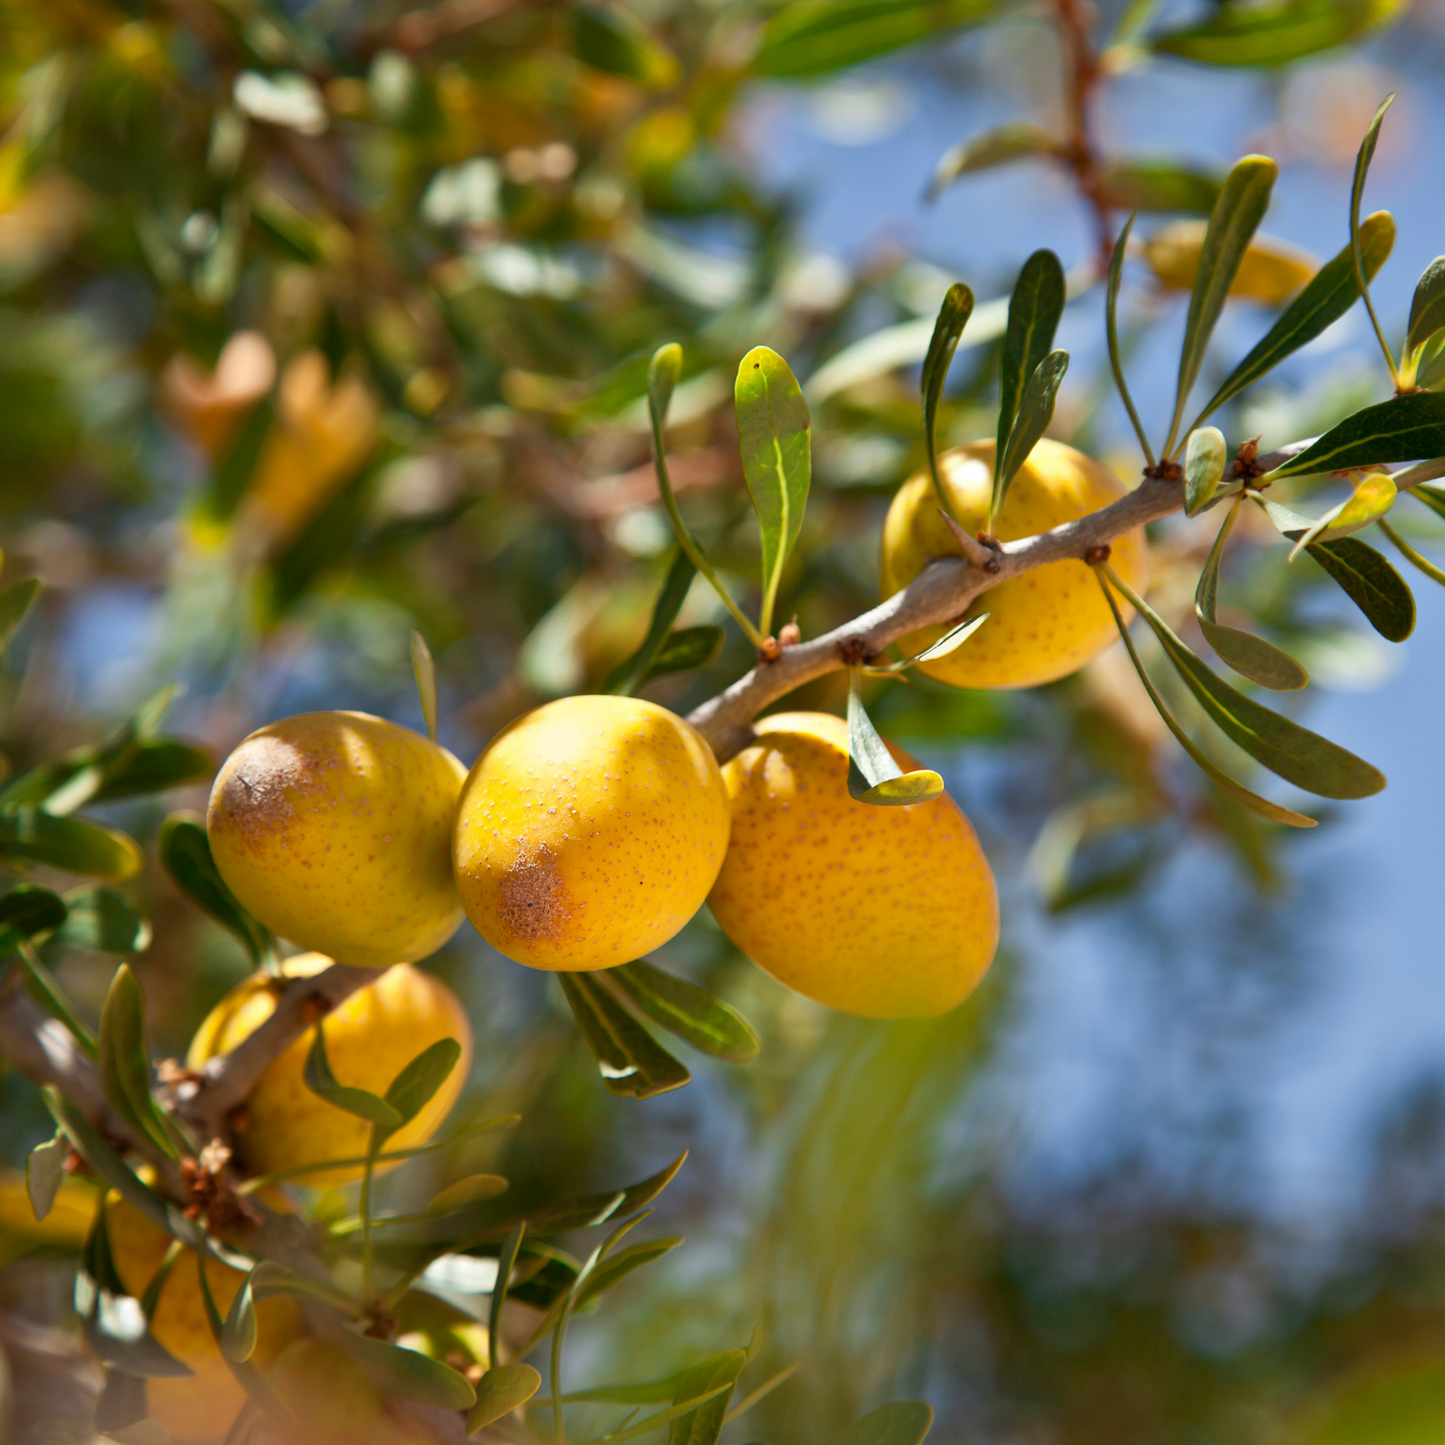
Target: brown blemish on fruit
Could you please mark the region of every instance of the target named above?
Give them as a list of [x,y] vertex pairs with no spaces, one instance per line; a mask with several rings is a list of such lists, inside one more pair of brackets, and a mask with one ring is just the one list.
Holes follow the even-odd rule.
[[542,847],[532,857],[522,859],[506,870],[500,886],[497,912],[502,925],[517,938],[529,941],[559,939],[573,912],[565,885],[556,872],[555,858],[550,849]]
[[281,830],[292,821],[294,814],[286,789],[302,786],[314,771],[311,759],[293,745],[281,739],[263,734],[250,739],[239,749],[235,768],[225,777],[218,800],[219,808],[232,826],[252,840]]

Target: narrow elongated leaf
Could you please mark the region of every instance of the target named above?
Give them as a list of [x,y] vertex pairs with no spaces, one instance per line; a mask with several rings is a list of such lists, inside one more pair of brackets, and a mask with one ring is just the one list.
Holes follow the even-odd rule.
[[476,1392],[463,1375],[449,1366],[418,1352],[364,1336],[350,1330],[341,1330],[336,1337],[346,1350],[356,1358],[385,1390],[404,1399],[446,1410],[470,1409],[476,1403]]
[[53,891],[22,883],[0,896],[0,957],[8,955],[23,942],[41,935],[52,933],[64,925],[68,912],[66,903]]
[[1315,521],[1295,543],[1288,560],[1293,561],[1300,550],[1316,542],[1331,541],[1364,529],[1390,510],[1397,496],[1397,490],[1392,479],[1387,473],[1370,473],[1360,480],[1351,496]]
[[583,3],[572,7],[573,39],[577,57],[595,69],[618,75],[650,88],[665,88],[676,82],[680,67],[675,56],[655,40],[641,23],[623,10],[602,4]]
[[22,943],[18,947],[19,958],[27,976],[27,986],[31,994],[51,1015],[65,1026],[85,1053],[93,1060],[97,1055],[96,1037],[78,1016],[73,1005],[59,982],[30,947]]
[[1222,432],[1213,427],[1198,427],[1190,433],[1186,446],[1184,469],[1185,513],[1190,517],[1198,515],[1210,502],[1222,478],[1227,458],[1227,446]]
[[1421,391],[1398,396],[1362,409],[1325,433],[1308,448],[1269,473],[1271,481],[1290,476],[1368,468],[1390,463],[1445,455],[1445,394]]
[[428,1213],[444,1213],[453,1211],[465,1205],[481,1202],[497,1197],[508,1189],[508,1179],[495,1174],[479,1173],[459,1179],[440,1191],[432,1198],[427,1207]]
[[1137,214],[1130,216],[1116,242],[1110,264],[1106,294],[1106,339],[1111,368],[1117,390],[1129,416],[1147,463],[1152,468],[1155,464],[1155,457],[1127,384],[1118,334],[1117,307],[1123,264],[1132,227],[1137,218]]
[[848,784],[850,796],[856,801],[882,806],[898,806],[931,801],[943,792],[943,780],[932,770],[917,770],[905,774],[894,759],[868,717],[861,700],[861,679],[859,670],[850,668],[850,685],[847,713],[849,744],[849,765]]
[[411,660],[424,720],[428,735],[432,742],[436,742],[438,725],[438,696],[435,664],[427,642],[420,632],[413,629],[410,646]]
[[1356,281],[1361,291],[1368,314],[1397,391],[1401,390],[1401,379],[1390,347],[1372,302],[1365,275],[1359,233],[1360,214],[1367,175],[1376,147],[1384,117],[1396,97],[1392,91],[1378,107],[1359,149],[1353,174],[1349,226],[1353,262]]
[[349,1318],[356,1316],[359,1308],[356,1301],[344,1291],[323,1277],[300,1273],[275,1260],[262,1260],[251,1270],[248,1280],[253,1299],[257,1302],[280,1296],[286,1296],[317,1301],[339,1311]]
[[106,774],[92,796],[93,801],[150,794],[203,781],[212,775],[215,765],[211,755],[201,748],[170,738],[137,741],[125,763]]
[[1026,384],[1002,459],[996,466],[993,512],[995,519],[1013,478],[1027,460],[1034,447],[1043,436],[1053,417],[1058,391],[1069,365],[1069,353],[1057,349],[1045,356]]
[[1204,711],[1232,741],[1265,767],[1304,790],[1333,799],[1356,799],[1373,795],[1385,788],[1386,780],[1376,768],[1346,750],[1244,696],[1212,672],[1185,645],[1148,603],[1106,568],[1111,583],[1134,606],[1157,637],[1165,653]]
[[0,592],[0,655],[5,650],[32,607],[41,587],[39,579],[31,578],[13,585]]
[[596,1194],[533,1211],[527,1216],[529,1229],[550,1234],[559,1234],[575,1228],[597,1227],[613,1219],[623,1217],[645,1208],[665,1189],[686,1161],[688,1151],[683,1151],[679,1156],[654,1174],[631,1186],[609,1193]]
[[615,984],[639,1010],[649,1018],[706,1053],[736,1063],[748,1062],[757,1056],[761,1043],[749,1024],[733,1008],[693,982],[672,975],[641,959],[601,973],[598,980],[605,985]]
[[228,1361],[241,1362],[249,1360],[257,1345],[258,1329],[253,1294],[254,1270],[247,1277],[233,1299],[223,1324],[219,1342],[222,1353]]
[[[631,1384],[605,1384],[562,1395],[563,1403],[613,1403],[635,1405],[669,1402],[673,1400],[683,1372],[680,1371],[661,1380]],[[550,1404],[550,1401],[538,1401],[539,1405]]]
[[525,1220],[520,1220],[507,1235],[499,1251],[496,1279],[492,1290],[488,1324],[488,1360],[495,1362],[498,1358],[501,1319],[516,1262],[527,1227]]
[[125,1123],[171,1158],[177,1157],[176,1148],[151,1094],[148,1056],[144,1033],[144,1010],[140,987],[128,965],[122,964],[116,971],[101,1012],[98,1040],[98,1074],[108,1102]]
[[864,674],[872,676],[896,676],[923,662],[931,661],[951,653],[989,620],[991,613],[985,612],[953,627],[932,645],[905,659],[882,666],[870,665],[862,669]]
[[951,147],[939,160],[926,193],[926,199],[932,203],[944,189],[963,176],[1031,155],[1055,155],[1061,150],[1060,144],[1048,131],[1029,123],[1011,123],[973,136]]
[[827,1445],[920,1445],[931,1428],[934,1413],[931,1407],[922,1401],[893,1401],[854,1422],[829,1441]]
[[755,74],[780,78],[804,78],[832,73],[922,42],[940,40],[961,29],[984,22],[997,11],[991,0],[799,0],[778,10],[766,28],[752,68]]
[[576,1290],[574,1308],[579,1309],[593,1299],[614,1286],[637,1269],[667,1254],[683,1242],[682,1237],[669,1237],[644,1242],[620,1251],[600,1261],[589,1276]]
[[255,967],[262,967],[274,954],[274,945],[269,932],[235,898],[215,867],[204,825],[182,814],[172,814],[161,826],[158,842],[159,858],[176,885],[241,943]]
[[1265,213],[1279,165],[1266,156],[1248,155],[1236,163],[1226,179],[1210,219],[1192,292],[1180,362],[1175,409],[1165,453],[1169,454],[1200,371],[1212,334],[1248,245]]
[[922,406],[926,457],[939,503],[951,517],[953,510],[940,476],[937,462],[936,415],[946,377],[961,336],[974,307],[973,291],[961,283],[954,283],[948,288],[938,314],[921,373]]
[[468,1415],[465,1428],[469,1436],[494,1423],[526,1403],[535,1395],[541,1384],[541,1375],[535,1368],[522,1362],[514,1362],[509,1364],[494,1366],[485,1373],[476,1388],[476,1401]]
[[[1062,265],[1053,251],[1042,249],[1033,253],[1023,265],[1010,299],[1007,327],[1000,364],[1000,403],[995,454],[997,460],[992,511],[996,514],[1011,474],[1006,466],[1010,455],[1010,439],[1017,424],[1026,393],[1041,364],[1049,354],[1066,299],[1066,284]],[[1031,448],[1032,442],[1019,458],[1020,464]]]
[[[708,1357],[683,1372],[674,1397],[674,1404],[680,1404],[723,1385],[734,1386],[747,1361],[744,1350],[730,1350]],[[731,1394],[730,1390],[714,1396],[695,1410],[672,1420],[669,1433],[669,1445],[716,1445]]]
[[152,936],[150,925],[121,895],[110,889],[96,887],[75,890],[65,895],[66,918],[48,941],[59,946],[122,956],[131,956],[144,951],[149,945]]
[[692,1079],[689,1071],[665,1051],[631,1013],[585,973],[558,973],[558,980],[584,1039],[597,1062],[603,1081],[609,1092],[626,1097],[646,1098],[684,1086]]
[[[1298,297],[1293,300],[1262,339],[1235,368],[1200,413],[1200,422],[1250,386],[1344,315],[1360,297],[1354,266],[1353,246],[1349,244],[1319,270]],[[1359,229],[1359,240],[1366,279],[1373,279],[1388,258],[1395,241],[1395,223],[1389,212],[1382,211],[1365,218]]]
[[1107,204],[1122,210],[1158,213],[1188,213],[1209,216],[1216,203],[1222,186],[1218,173],[1205,173],[1170,161],[1116,161],[1104,167],[1099,179],[1099,190]]
[[1237,516],[1240,503],[1237,499],[1226,516],[1198,582],[1195,599],[1195,611],[1202,633],[1221,659],[1238,673],[1263,686],[1279,691],[1299,690],[1308,685],[1309,677],[1305,669],[1285,652],[1262,638],[1218,623],[1216,614],[1219,571],[1226,540]]
[[371,1123],[379,1129],[392,1132],[401,1127],[404,1121],[397,1109],[386,1100],[366,1090],[339,1084],[331,1070],[325,1048],[323,1026],[319,1021],[315,1029],[314,1040],[303,1070],[303,1080],[308,1089],[335,1107]]
[[395,1111],[403,1124],[410,1123],[433,1097],[453,1071],[461,1057],[461,1046],[456,1039],[444,1038],[429,1046],[407,1064],[387,1089],[385,1100]]
[[580,1445],[624,1445],[628,1442],[644,1437],[681,1416],[688,1415],[712,1399],[725,1393],[730,1393],[734,1386],[726,1381],[703,1395],[695,1396],[655,1413],[632,1425],[614,1430],[604,1436],[581,1442]]
[[[290,1412],[277,1396],[258,1368],[246,1360],[238,1360],[226,1355],[223,1348],[222,1355],[230,1372],[252,1401],[273,1418],[290,1422]],[[198,1232],[196,1266],[203,1306],[214,1339],[220,1347],[225,1333],[225,1324],[216,1305],[205,1266],[208,1257],[212,1252],[204,1230]]]
[[1413,547],[1381,518],[1377,524],[1405,558],[1423,574],[1440,585],[1445,585],[1445,571],[1433,564]]
[[648,631],[638,650],[614,668],[602,685],[601,691],[608,694],[631,695],[646,679],[655,657],[664,644],[686,598],[697,569],[684,550],[679,548],[674,557],[653,611]]
[[713,624],[673,630],[657,650],[642,679],[643,684],[659,677],[697,669],[707,666],[716,658],[725,640],[723,630]]
[[37,1146],[27,1156],[25,1168],[26,1191],[35,1219],[42,1222],[51,1210],[66,1172],[65,1168],[69,1155],[69,1146],[62,1132]]
[[760,632],[770,636],[773,612],[783,570],[800,533],[810,484],[810,414],[799,384],[782,356],[762,345],[747,353],[739,364],[735,388],[735,404],[745,481],[760,523],[762,538],[762,604]]
[[1342,0],[1280,0],[1276,3],[1254,4],[1226,0],[1202,23],[1167,31],[1152,42],[1153,50],[1206,64],[1233,67],[1276,67],[1346,44],[1374,26],[1387,23],[1400,9],[1399,0],[1365,0],[1365,4]]
[[1181,746],[1200,769],[1222,792],[1246,809],[1264,819],[1289,826],[1304,828],[1317,826],[1317,821],[1255,794],[1219,769],[1197,746],[1175,719],[1149,677],[1138,654],[1113,594],[1101,573],[1096,573],[1102,590],[1115,618],[1116,626],[1138,676],[1159,715]]
[[1418,281],[1412,301],[1406,344],[1407,355],[1414,352],[1445,326],[1445,257],[1437,257],[1426,269]]
[[164,1200],[141,1181],[116,1153],[90,1121],[55,1089],[47,1086],[40,1092],[57,1125],[92,1171],[160,1229],[171,1233],[171,1220]]
[[19,858],[76,873],[119,882],[137,874],[143,861],[139,848],[127,835],[91,821],[72,817],[58,817],[37,808],[28,807],[0,814],[0,857]]
[[1377,632],[1391,642],[1404,642],[1413,632],[1416,615],[1414,598],[1403,578],[1378,551],[1355,537],[1312,545],[1308,552],[1357,605]]

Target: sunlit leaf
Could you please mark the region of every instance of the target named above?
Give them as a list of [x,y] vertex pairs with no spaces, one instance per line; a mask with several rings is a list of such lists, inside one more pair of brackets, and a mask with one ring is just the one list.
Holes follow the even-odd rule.
[[1127,384],[1124,372],[1117,322],[1117,306],[1123,266],[1131,230],[1138,215],[1131,215],[1117,239],[1111,259],[1106,290],[1106,337],[1111,369],[1119,396],[1125,407],[1149,467],[1155,466],[1155,457]]
[[1389,511],[1398,495],[1393,479],[1387,473],[1371,473],[1360,480],[1349,498],[1329,510],[1312,524],[1296,541],[1288,559],[1292,562],[1302,549],[1317,542],[1332,541],[1364,529]]
[[476,1388],[476,1402],[468,1414],[465,1429],[469,1436],[494,1423],[524,1404],[535,1395],[541,1384],[541,1375],[535,1368],[521,1361],[494,1366],[483,1375]]
[[1416,351],[1432,336],[1445,327],[1445,256],[1434,259],[1419,279],[1412,300],[1406,344],[1407,355]]
[[1069,353],[1056,349],[1044,357],[1026,384],[1004,454],[996,469],[993,517],[997,516],[1012,479],[1024,464],[1052,421],[1058,391],[1069,365]]
[[1433,564],[1402,537],[1381,517],[1377,524],[1405,558],[1424,575],[1441,585],[1445,585],[1445,571]]
[[735,389],[736,415],[746,484],[759,520],[762,536],[762,607],[759,628],[765,637],[770,635],[775,604],[783,570],[800,533],[809,490],[811,471],[810,414],[801,389],[784,359],[769,348],[759,345],[745,355],[739,365]]
[[1184,466],[1184,495],[1186,516],[1195,516],[1205,508],[1213,497],[1222,478],[1228,454],[1225,438],[1216,427],[1198,427],[1190,433],[1186,446]]
[[28,807],[0,814],[0,857],[20,858],[75,873],[119,882],[139,872],[144,858],[134,841],[123,833],[85,819],[73,817],[58,817],[40,809]]
[[410,645],[411,660],[424,720],[429,738],[435,743],[438,733],[438,696],[435,664],[427,642],[420,631],[413,630]]
[[[680,1404],[723,1385],[735,1386],[738,1377],[747,1362],[746,1352],[740,1350],[730,1350],[710,1356],[684,1371],[678,1383],[673,1404]],[[671,1421],[668,1445],[715,1445],[721,1430],[731,1392],[727,1391],[714,1396],[695,1410]]]
[[303,1081],[308,1089],[335,1107],[371,1123],[379,1129],[392,1132],[403,1126],[402,1114],[386,1100],[366,1090],[340,1084],[332,1073],[325,1047],[323,1025],[318,1021],[314,1034],[314,1039],[303,1070]]
[[1400,11],[1400,0],[1283,0],[1279,3],[1252,4],[1239,0],[1224,0],[1205,21],[1165,32],[1152,41],[1153,50],[1212,65],[1239,67],[1274,67],[1346,44],[1373,27],[1387,23]]
[[1268,474],[1271,480],[1298,475],[1369,468],[1389,463],[1445,455],[1445,395],[1424,391],[1395,396],[1381,403],[1365,407],[1322,435],[1309,447]]
[[1009,124],[979,133],[951,147],[939,160],[927,191],[927,199],[933,201],[946,188],[964,175],[990,168],[1030,155],[1050,155],[1059,153],[1060,144],[1050,133],[1036,125],[1021,122]]
[[668,973],[641,959],[603,972],[597,980],[605,986],[616,985],[645,1016],[706,1053],[738,1064],[755,1059],[761,1044],[750,1026],[733,1008],[698,985]]
[[948,288],[938,314],[921,373],[922,409],[926,456],[939,504],[952,516],[952,507],[938,471],[936,429],[937,410],[948,371],[962,334],[974,307],[973,291],[961,283],[954,283]]
[[990,0],[796,0],[778,10],[766,28],[753,67],[755,74],[783,78],[800,78],[828,74],[928,40],[940,40],[965,27],[980,24],[997,12]]
[[158,841],[158,851],[162,863],[177,886],[200,907],[239,940],[255,967],[262,967],[274,954],[274,944],[268,931],[239,903],[216,869],[204,825],[183,814],[173,814],[161,826]]
[[[1049,354],[1066,299],[1066,284],[1061,262],[1051,250],[1043,249],[1034,252],[1022,267],[1010,299],[1008,319],[1000,364],[1000,403],[996,443],[996,468],[991,515],[996,515],[1011,477],[1042,433],[1042,426],[1026,448],[1011,448],[1011,438],[1020,425],[1020,413],[1038,370]],[[1052,397],[1047,410],[1052,416]],[[1033,427],[1032,417],[1025,425]]]
[[893,758],[868,717],[861,700],[861,676],[857,668],[851,669],[847,716],[849,743],[849,764],[848,785],[850,796],[856,801],[882,806],[897,806],[930,801],[943,793],[943,780],[932,770],[916,770],[905,774]]
[[646,1098],[684,1086],[692,1079],[689,1071],[662,1048],[633,1015],[585,973],[558,973],[558,980],[582,1035],[597,1062],[598,1069],[609,1092],[632,1098]]
[[74,890],[65,895],[66,918],[48,941],[59,946],[122,956],[130,956],[144,951],[149,945],[152,936],[150,924],[121,895],[110,889],[95,887]]

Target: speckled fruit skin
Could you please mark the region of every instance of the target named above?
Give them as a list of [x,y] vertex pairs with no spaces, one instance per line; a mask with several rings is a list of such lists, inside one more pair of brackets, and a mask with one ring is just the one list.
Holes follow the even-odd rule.
[[546,704],[508,726],[477,760],[463,788],[452,849],[456,878],[466,912],[483,937],[503,954],[530,967],[566,971],[601,969],[635,960],[674,936],[700,907],[721,867],[729,836],[729,808],[720,770],[705,740],[684,720],[649,701],[611,696],[578,696]]
[[[967,817],[947,795],[915,806],[883,807],[857,803],[847,793],[847,727],[841,719],[816,712],[773,715],[754,724],[761,740],[732,759],[723,770],[732,808],[732,838],[723,868],[708,901],[715,918],[740,950],[787,986],[840,1012],[877,1018],[937,1016],[955,1007],[976,987],[993,960],[999,933],[997,893],[991,870]],[[918,765],[890,743],[890,751],[905,770]]]
[[[147,1380],[147,1413],[165,1424],[174,1442],[223,1439],[247,1399],[243,1387],[235,1380],[214,1339],[199,1286],[196,1254],[188,1248],[176,1260],[162,1288],[150,1329],[159,1343],[195,1372],[188,1377]],[[172,1242],[169,1235],[114,1192],[107,1197],[105,1208],[110,1248],[119,1277],[132,1297],[141,1298]],[[302,1329],[301,1317],[293,1300],[274,1298],[257,1303],[258,1341],[252,1361],[263,1370]],[[207,1279],[218,1310],[224,1316],[244,1280],[243,1274],[213,1258],[206,1261]]]
[[[989,621],[956,650],[918,669],[949,685],[980,689],[1033,687],[1072,674],[1111,644],[1117,635],[1112,615],[1090,568],[1080,560],[1053,562],[990,589],[976,600],[970,614],[990,612]],[[1127,494],[1110,470],[1068,446],[1046,439],[1037,444],[1011,484],[997,520],[996,534],[1004,542],[1035,535],[1092,513]],[[941,515],[930,476],[921,472],[902,485],[887,513],[882,536],[881,591],[885,599],[908,585],[932,558],[962,553]],[[995,443],[984,440],[940,455],[940,471],[960,523],[971,533],[986,527]],[[1143,529],[1135,529],[1113,542],[1111,564],[1132,587],[1142,592],[1147,582],[1148,564]],[[920,652],[948,630],[941,626],[913,632],[898,642],[908,654]]]
[[436,1437],[415,1421],[404,1419],[404,1407],[389,1408],[380,1390],[355,1360],[338,1344],[308,1337],[293,1342],[278,1356],[266,1379],[291,1414],[293,1421],[278,1432],[282,1445],[435,1445]]
[[347,964],[376,968],[423,959],[446,944],[463,918],[450,869],[450,833],[465,769],[450,753],[410,730],[362,713],[335,711],[298,715],[253,732],[228,756],[215,781],[206,818],[211,849],[221,875],[244,906],[276,934]]
[[[459,1000],[440,980],[410,965],[395,965],[339,1005],[323,1020],[328,1059],[337,1081],[382,1095],[407,1063],[436,1041],[453,1037],[462,1047],[462,1056],[446,1082],[415,1118],[387,1140],[388,1150],[424,1143],[439,1127],[460,1095],[470,1066],[473,1042],[469,1020]],[[303,1084],[303,1071],[315,1034],[309,1030],[268,1066],[251,1092],[234,1127],[238,1159],[251,1173],[271,1174],[317,1161],[365,1155],[371,1125],[323,1101]],[[228,993],[206,1018],[192,1040],[186,1060],[197,1071],[212,1057],[232,1049],[271,1015],[284,980],[253,973]],[[288,958],[283,966],[286,978],[314,975],[332,962],[318,953]],[[342,1184],[362,1177],[361,1167],[309,1173],[301,1182],[313,1186]]]

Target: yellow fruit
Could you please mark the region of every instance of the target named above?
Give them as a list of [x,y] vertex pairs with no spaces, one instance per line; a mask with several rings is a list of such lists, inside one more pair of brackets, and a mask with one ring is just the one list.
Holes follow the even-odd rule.
[[[347,999],[323,1019],[328,1060],[338,1082],[382,1095],[407,1063],[442,1038],[454,1038],[462,1047],[462,1056],[442,1087],[413,1120],[390,1137],[388,1150],[424,1143],[442,1123],[462,1091],[472,1056],[472,1032],[466,1013],[455,996],[440,980],[409,965],[396,965]],[[352,1158],[366,1154],[371,1125],[329,1104],[305,1086],[302,1072],[315,1035],[310,1029],[265,1069],[233,1124],[238,1161],[252,1174],[269,1174],[328,1159]],[[207,1017],[193,1039],[187,1055],[188,1067],[199,1070],[210,1058],[233,1049],[271,1015],[285,980],[254,973],[230,991]],[[320,973],[332,960],[316,953],[285,960],[287,978]],[[335,1185],[361,1178],[362,1168],[355,1167],[308,1174],[302,1181],[309,1185]]]
[[[1072,673],[1105,649],[1117,636],[1112,614],[1090,568],[1080,560],[1052,562],[988,590],[975,601],[970,614],[989,612],[989,621],[954,651],[919,667],[926,675],[955,686],[974,688],[1024,688],[1051,682]],[[1123,497],[1126,491],[1108,469],[1065,444],[1041,439],[1013,480],[995,524],[999,540],[1009,541],[1041,533],[1095,511]],[[908,480],[895,496],[884,523],[881,562],[882,595],[887,598],[911,582],[931,559],[961,553],[940,512],[931,478],[924,472]],[[995,444],[984,441],[948,451],[939,457],[940,471],[960,524],[971,533],[986,527]],[[1111,565],[1134,589],[1142,591],[1147,581],[1147,549],[1142,527],[1121,536],[1112,545]],[[909,654],[924,650],[949,629],[939,625],[901,638],[899,644]]]
[[0,1261],[6,1261],[38,1245],[80,1249],[89,1235],[100,1201],[100,1194],[89,1181],[71,1175],[62,1180],[50,1210],[42,1222],[35,1219],[23,1175],[16,1171],[5,1171],[0,1176]]
[[283,1445],[434,1445],[435,1437],[417,1421],[405,1419],[404,1408],[390,1405],[359,1363],[338,1344],[311,1338],[295,1340],[277,1357],[266,1378],[293,1418],[278,1434]]
[[[847,792],[847,728],[840,718],[818,713],[775,714],[754,725],[761,738],[729,762],[723,770],[732,808],[732,835],[727,857],[708,902],[716,919],[738,948],[785,985],[838,1011],[870,1017],[930,1017],[954,1008],[975,988],[992,962],[1000,928],[993,874],[967,818],[947,794],[923,804],[887,808],[855,802]],[[901,749],[889,748],[905,771],[918,766]]]
[[[232,1374],[217,1346],[205,1311],[194,1250],[185,1249],[173,1265],[162,1288],[150,1328],[157,1341],[195,1373],[188,1377],[147,1380],[147,1413],[165,1424],[175,1442],[222,1439],[247,1399],[244,1390]],[[154,1276],[170,1246],[172,1237],[123,1199],[111,1193],[106,1200],[107,1231],[115,1267],[128,1293],[139,1299]],[[301,1331],[300,1315],[292,1300],[275,1298],[257,1303],[258,1341],[252,1361],[262,1369]],[[240,1272],[211,1257],[206,1263],[207,1279],[218,1310],[224,1316],[245,1278]]]
[[[1257,234],[1247,248],[1228,294],[1258,301],[1271,306],[1279,306],[1303,289],[1319,268],[1319,261],[1308,252],[1277,239]],[[1167,225],[1144,243],[1144,254],[1150,268],[1162,284],[1175,290],[1191,291],[1199,267],[1207,226],[1206,221],[1184,220]]]
[[226,759],[213,785],[207,819],[211,850],[220,873],[242,904],[276,934],[347,964],[377,968],[424,958],[446,944],[462,920],[461,904],[451,875],[450,832],[465,770],[453,755],[408,729],[362,713],[337,711],[305,714],[275,722],[251,734]]
[[613,696],[577,696],[544,705],[513,723],[495,738],[470,771],[458,810],[453,851],[456,879],[467,914],[488,943],[519,963],[554,970],[597,970],[637,959],[674,936],[700,907],[721,866],[730,831],[727,798],[717,763],[705,741],[687,722],[650,702]]

